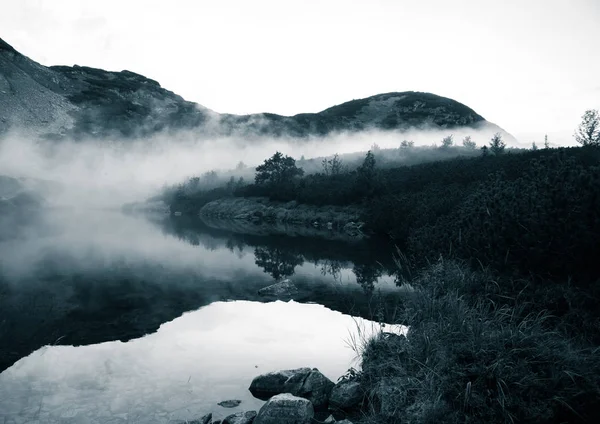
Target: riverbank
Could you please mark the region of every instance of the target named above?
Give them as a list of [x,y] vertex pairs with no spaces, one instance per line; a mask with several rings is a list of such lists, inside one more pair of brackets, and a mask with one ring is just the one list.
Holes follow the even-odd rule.
[[362,209],[356,206],[316,206],[300,204],[294,201],[288,202],[275,202],[263,197],[242,198],[238,197],[231,197],[216,200],[208,203],[200,209],[199,214],[202,218],[209,222],[215,218],[222,220],[228,220],[243,221],[255,223],[284,224],[288,226],[307,227],[332,232],[336,232],[360,238],[367,236],[363,229],[364,225],[361,221]]

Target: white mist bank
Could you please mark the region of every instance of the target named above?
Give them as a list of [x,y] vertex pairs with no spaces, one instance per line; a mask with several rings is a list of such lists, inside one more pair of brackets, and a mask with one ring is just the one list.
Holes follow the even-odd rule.
[[192,132],[181,132],[176,135],[158,135],[147,139],[125,140],[50,141],[37,139],[14,132],[0,141],[0,175],[51,181],[57,183],[61,189],[54,191],[48,200],[51,206],[106,207],[118,207],[124,203],[143,200],[155,194],[164,186],[178,183],[193,175],[198,175],[211,170],[231,170],[241,161],[253,168],[277,151],[298,159],[303,156],[309,158],[368,151],[375,143],[382,148],[398,148],[402,140],[413,140],[416,146],[439,144],[443,137],[453,134],[457,146],[467,134],[480,146],[486,144],[498,127],[490,126],[477,130],[472,129],[393,131],[367,131],[355,133],[339,133],[323,137],[314,137],[305,139],[285,138],[263,138],[243,139],[239,137],[204,137]]

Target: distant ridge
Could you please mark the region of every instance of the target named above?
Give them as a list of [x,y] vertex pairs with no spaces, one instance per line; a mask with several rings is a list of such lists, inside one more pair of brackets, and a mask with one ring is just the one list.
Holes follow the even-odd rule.
[[180,96],[161,87],[158,82],[127,70],[115,72],[82,66],[43,66],[18,52],[0,38],[0,135],[12,128],[29,131],[50,139],[119,138],[146,137],[156,133],[190,130],[207,135],[236,135],[248,137],[268,136],[279,137],[298,137],[323,136],[333,132],[351,132],[375,129],[389,130],[475,128],[487,127],[510,135],[485,119],[467,106],[454,100],[429,93],[408,91],[379,94],[367,98],[354,100],[328,108],[318,113],[304,113],[293,116],[284,116],[268,113],[245,115],[219,114],[201,105],[187,101]]

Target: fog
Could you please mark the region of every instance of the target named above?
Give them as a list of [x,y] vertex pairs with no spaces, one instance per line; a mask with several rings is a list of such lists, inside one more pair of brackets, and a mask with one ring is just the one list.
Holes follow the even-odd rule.
[[[456,145],[460,146],[464,136],[469,135],[480,146],[486,143],[498,128],[491,125],[478,130],[467,129],[410,131],[404,132],[365,131],[356,133],[339,133],[324,137],[313,137],[304,139],[271,137],[244,139],[240,137],[208,137],[185,131],[170,135],[160,134],[146,139],[128,140],[111,140],[53,141],[24,136],[15,131],[0,139],[0,175],[58,183],[54,191],[44,193],[50,206],[91,207],[117,207],[127,202],[143,200],[158,193],[162,187],[182,182],[187,178],[212,170],[233,170],[240,161],[253,168],[277,151],[298,159],[368,151],[374,144],[382,148],[398,148],[402,140],[411,140],[418,146],[430,146],[440,142],[443,137],[453,134]],[[244,176],[253,175],[250,169],[245,171]]]

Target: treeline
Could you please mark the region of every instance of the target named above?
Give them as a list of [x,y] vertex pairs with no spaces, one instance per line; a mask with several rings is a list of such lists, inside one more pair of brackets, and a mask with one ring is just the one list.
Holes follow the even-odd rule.
[[294,201],[317,206],[359,204],[365,209],[364,219],[373,232],[388,234],[419,263],[437,255],[457,253],[462,257],[481,261],[501,269],[542,274],[546,277],[588,276],[598,269],[593,258],[600,257],[600,151],[597,146],[576,148],[546,149],[516,153],[482,155],[476,158],[462,158],[389,169],[378,169],[375,155],[370,151],[356,171],[314,174],[303,177],[290,158],[285,166],[278,162],[286,159],[280,154],[269,159],[257,173],[256,183],[237,187],[232,194],[238,196],[265,196],[278,201]]

